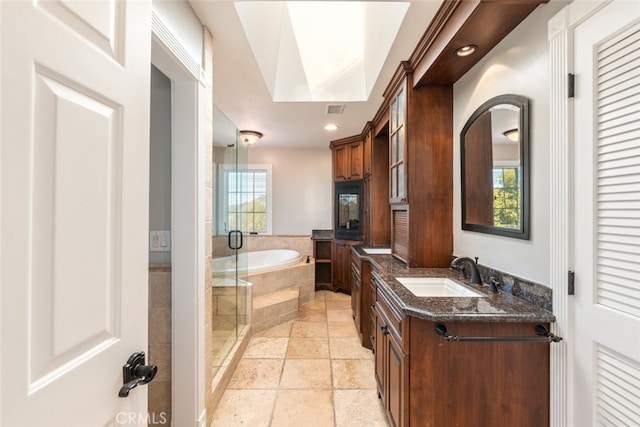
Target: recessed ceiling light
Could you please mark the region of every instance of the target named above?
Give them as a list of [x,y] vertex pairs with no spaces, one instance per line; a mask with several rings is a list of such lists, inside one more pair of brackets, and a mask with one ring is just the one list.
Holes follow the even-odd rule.
[[325,124],[324,129],[329,131],[333,131],[338,129],[338,126],[332,123],[330,123],[326,125]]
[[471,55],[476,52],[476,50],[479,48],[475,45],[467,45],[459,48],[455,50],[455,54],[459,57],[465,57]]

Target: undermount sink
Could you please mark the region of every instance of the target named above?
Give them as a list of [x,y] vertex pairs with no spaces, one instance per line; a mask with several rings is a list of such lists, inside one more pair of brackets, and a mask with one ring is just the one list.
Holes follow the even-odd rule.
[[447,278],[433,277],[395,277],[398,281],[417,297],[484,297],[484,295],[469,288],[459,284]]
[[378,254],[391,254],[391,249],[389,248],[363,248],[364,251],[368,254],[373,254],[371,255]]

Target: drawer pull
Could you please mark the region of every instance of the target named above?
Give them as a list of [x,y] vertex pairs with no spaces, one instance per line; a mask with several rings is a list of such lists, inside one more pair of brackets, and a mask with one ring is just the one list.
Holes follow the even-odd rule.
[[380,326],[380,330],[383,335],[387,335],[389,334],[389,330],[387,326]]
[[542,337],[478,337],[480,336],[462,337],[449,334],[445,325],[439,324],[435,327],[435,332],[443,337],[446,341],[451,342],[455,341],[460,342],[478,341],[511,342],[517,341],[518,342],[560,342],[563,338],[556,335],[551,332],[544,326],[539,324],[535,328],[535,334]]

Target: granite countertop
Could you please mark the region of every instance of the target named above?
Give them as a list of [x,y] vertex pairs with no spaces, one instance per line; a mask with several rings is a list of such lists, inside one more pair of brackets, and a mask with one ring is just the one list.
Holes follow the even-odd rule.
[[313,229],[312,232],[311,239],[314,240],[332,240],[333,238],[333,230],[321,230]]
[[[457,271],[450,268],[409,268],[403,263],[397,260],[391,255],[375,255],[367,254],[361,246],[354,246],[353,250],[360,258],[370,260],[389,294],[405,314],[433,321],[520,322],[537,322],[546,323],[556,321],[553,313],[529,303],[506,292],[492,293],[487,292],[488,285],[469,285],[463,275]],[[397,277],[417,277],[445,277],[467,286],[486,296],[484,297],[417,297],[394,278]]]

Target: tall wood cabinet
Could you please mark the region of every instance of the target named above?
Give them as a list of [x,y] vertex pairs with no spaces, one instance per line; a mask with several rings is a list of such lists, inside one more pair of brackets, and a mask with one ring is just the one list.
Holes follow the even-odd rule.
[[388,199],[389,189],[389,181],[388,166],[389,162],[388,133],[384,127],[385,132],[375,135],[375,127],[369,122],[365,130],[365,137],[363,141],[364,164],[363,195],[363,218],[364,244],[370,246],[388,246],[390,242],[390,215]]
[[453,188],[452,151],[453,132],[453,92],[451,86],[427,86],[413,87],[412,75],[407,64],[403,62],[384,96],[389,100],[389,165],[390,187],[389,200],[391,212],[391,240],[392,254],[410,267],[448,267],[453,249],[452,200]]

